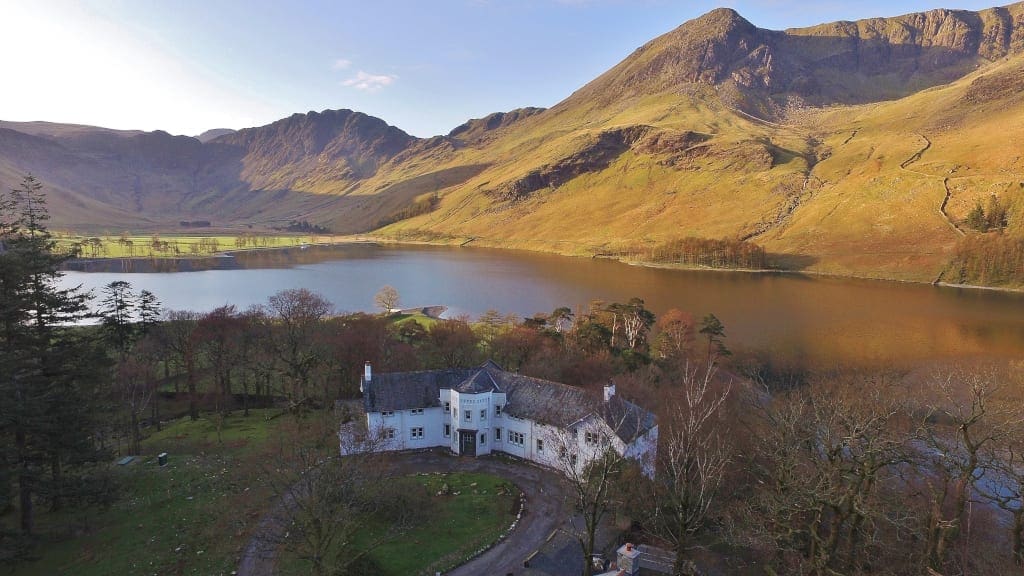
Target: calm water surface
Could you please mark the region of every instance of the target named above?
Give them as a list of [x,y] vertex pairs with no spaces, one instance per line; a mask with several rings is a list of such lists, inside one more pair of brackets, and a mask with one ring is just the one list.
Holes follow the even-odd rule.
[[[461,314],[476,316],[489,309],[526,316],[564,306],[585,309],[592,300],[623,301],[638,295],[658,314],[675,307],[699,317],[713,312],[725,323],[730,348],[762,351],[779,358],[813,365],[862,364],[995,356],[1024,358],[1024,294],[881,282],[788,275],[666,270],[636,267],[605,260],[580,259],[523,252],[470,248],[352,245],[242,254],[218,261],[219,269],[184,272],[67,272],[62,283],[96,290],[112,281],[122,279],[156,294],[166,308],[205,311],[229,303],[240,309],[265,302],[267,297],[282,289],[302,287],[321,293],[341,311],[372,311],[374,294],[386,283],[398,288],[403,306],[446,304],[450,316]],[[192,265],[161,263],[161,267],[181,269]],[[135,269],[147,268],[143,263],[133,263]]]

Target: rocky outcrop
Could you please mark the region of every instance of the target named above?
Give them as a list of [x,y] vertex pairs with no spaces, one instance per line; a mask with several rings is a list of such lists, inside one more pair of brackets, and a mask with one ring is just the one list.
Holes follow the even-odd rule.
[[624,152],[629,149],[652,129],[647,126],[634,126],[620,129],[601,132],[591,138],[576,152],[553,163],[531,171],[519,178],[499,187],[493,194],[503,200],[512,201],[520,200],[539,190],[546,188],[555,188],[584,173],[601,171],[606,168]]
[[759,29],[731,9],[718,9],[693,20],[643,46],[624,61],[577,92],[556,109],[591,101],[605,105],[624,98],[677,90],[685,84],[702,84],[717,87],[732,105],[759,116],[782,116],[788,98],[814,105],[864,103],[898,98],[926,87],[946,83],[974,69],[981,62],[991,61],[1010,55],[1024,53],[1024,2],[977,12],[941,9],[891,18],[876,18],[853,22],[837,22],[813,27],[780,31]]
[[493,113],[480,119],[472,119],[457,127],[448,134],[448,138],[458,143],[464,144],[477,143],[496,131],[510,126],[545,111],[545,108],[527,107],[504,112]]

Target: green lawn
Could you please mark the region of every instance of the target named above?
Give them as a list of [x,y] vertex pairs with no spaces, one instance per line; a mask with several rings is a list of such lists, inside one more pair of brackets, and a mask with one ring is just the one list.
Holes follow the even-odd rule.
[[389,318],[392,323],[398,325],[405,324],[411,322],[418,322],[423,328],[428,329],[436,323],[438,322],[438,319],[430,317],[420,312],[416,312],[412,313],[400,313],[391,315]]
[[[429,516],[419,527],[373,549],[368,555],[376,576],[391,576],[432,575],[436,572],[444,572],[472,557],[481,549],[491,545],[507,530],[514,518],[514,508],[519,496],[519,490],[508,481],[491,475],[470,473],[452,473],[448,474],[423,474],[414,476],[409,479],[426,487],[432,501]],[[364,549],[379,540],[386,526],[367,523],[353,545],[356,550]],[[285,576],[297,576],[309,573],[309,566],[293,557],[283,556],[279,568],[279,573]],[[439,494],[444,484],[449,485],[448,495]]]
[[[238,555],[256,524],[275,499],[263,480],[269,446],[293,421],[289,416],[267,421],[274,410],[253,410],[248,418],[239,412],[225,420],[218,442],[215,421],[204,419],[191,423],[186,417],[144,440],[142,458],[127,466],[115,466],[114,474],[124,487],[119,500],[108,509],[74,513],[81,533],[69,538],[47,537],[39,550],[40,560],[20,565],[12,574],[16,576],[62,574],[89,575],[180,574],[227,575],[236,569]],[[168,451],[170,464],[161,468],[156,463],[156,453]],[[44,513],[39,517],[42,527],[51,521]]]

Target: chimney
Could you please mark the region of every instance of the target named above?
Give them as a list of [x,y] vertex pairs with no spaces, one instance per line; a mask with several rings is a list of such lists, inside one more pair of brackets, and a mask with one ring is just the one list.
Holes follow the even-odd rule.
[[365,389],[370,382],[372,378],[372,371],[371,362],[367,361],[364,367],[364,376],[360,384],[360,391],[365,393]]
[[617,550],[617,566],[620,570],[620,574],[631,576],[638,575],[640,571],[640,562],[641,552],[631,543],[626,543]]
[[609,381],[609,383],[604,386],[604,402],[608,403],[616,393],[616,389],[615,385],[613,381]]

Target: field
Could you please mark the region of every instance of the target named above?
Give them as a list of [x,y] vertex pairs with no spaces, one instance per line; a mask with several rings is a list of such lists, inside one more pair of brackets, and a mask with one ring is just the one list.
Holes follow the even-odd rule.
[[125,234],[121,235],[85,236],[65,232],[55,234],[59,249],[67,250],[77,249],[81,258],[174,258],[210,256],[227,251],[292,247],[304,245],[329,244],[339,241],[340,237],[328,235],[264,235],[260,234],[220,235],[168,235],[154,234],[146,236]]

